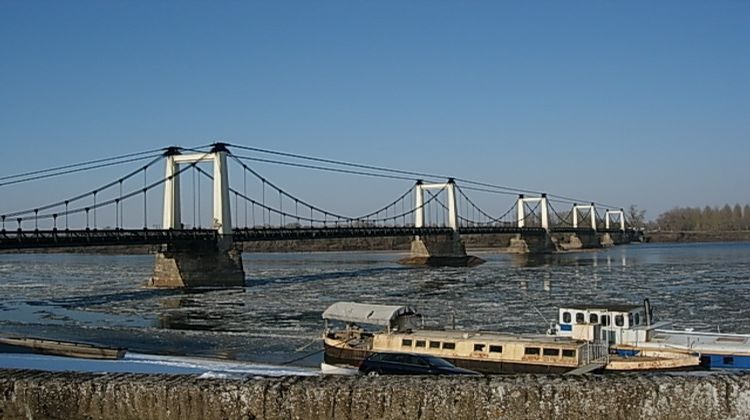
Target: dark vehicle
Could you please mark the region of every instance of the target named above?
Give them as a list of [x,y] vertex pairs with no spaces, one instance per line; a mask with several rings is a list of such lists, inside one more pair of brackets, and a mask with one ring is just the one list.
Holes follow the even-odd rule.
[[481,375],[474,371],[457,367],[445,360],[434,356],[414,354],[410,353],[373,353],[363,360],[359,367],[359,373],[371,376],[386,375]]

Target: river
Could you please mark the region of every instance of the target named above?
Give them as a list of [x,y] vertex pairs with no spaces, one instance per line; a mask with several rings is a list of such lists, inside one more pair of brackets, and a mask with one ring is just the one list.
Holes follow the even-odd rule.
[[558,306],[573,303],[639,303],[649,297],[659,320],[672,320],[676,327],[750,334],[750,242],[734,243],[664,244],[634,244],[607,249],[530,258],[490,252],[473,252],[488,262],[474,268],[409,268],[395,262],[405,254],[395,252],[309,253],[243,253],[246,275],[246,288],[218,290],[157,290],[144,287],[153,267],[153,255],[0,254],[0,334],[20,334],[121,346],[135,352],[169,355],[228,358],[255,362],[313,366],[320,362],[320,342],[315,340],[322,327],[321,312],[334,301],[349,301],[413,305],[425,315],[427,325],[454,327],[460,329],[496,329],[519,332],[543,332],[556,317]]

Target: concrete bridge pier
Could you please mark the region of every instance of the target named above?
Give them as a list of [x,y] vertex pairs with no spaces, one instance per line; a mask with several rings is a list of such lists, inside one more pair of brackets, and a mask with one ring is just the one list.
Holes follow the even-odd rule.
[[207,241],[197,241],[179,242],[164,246],[156,255],[153,275],[150,279],[148,285],[152,287],[183,288],[198,287],[239,287],[244,286],[245,276],[241,255],[241,251],[235,248],[230,238],[224,238],[215,242]]
[[631,236],[624,231],[617,232],[608,232],[603,234],[601,240],[602,246],[610,246],[626,244],[631,242]]
[[559,247],[564,250],[592,249],[601,247],[600,237],[601,236],[594,231],[589,232],[580,232],[569,235],[566,242],[560,242]]
[[444,236],[416,237],[412,240],[410,256],[399,261],[400,263],[408,265],[425,266],[440,266],[467,267],[479,265],[485,262],[483,259],[473,256],[467,255],[465,246],[458,234],[452,234]]
[[544,254],[558,252],[558,245],[552,236],[545,232],[538,234],[517,234],[516,237],[510,239],[509,245],[507,249],[508,253],[521,254]]

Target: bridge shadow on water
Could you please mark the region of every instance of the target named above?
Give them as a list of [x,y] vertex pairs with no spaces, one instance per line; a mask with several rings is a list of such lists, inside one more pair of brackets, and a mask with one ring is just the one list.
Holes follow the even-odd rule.
[[92,295],[76,296],[71,296],[46,300],[37,300],[24,302],[31,306],[45,306],[52,305],[62,307],[67,309],[79,307],[110,304],[118,302],[135,301],[139,301],[178,296],[203,294],[217,290],[225,290],[227,289],[205,288],[198,288],[194,289],[145,289]]

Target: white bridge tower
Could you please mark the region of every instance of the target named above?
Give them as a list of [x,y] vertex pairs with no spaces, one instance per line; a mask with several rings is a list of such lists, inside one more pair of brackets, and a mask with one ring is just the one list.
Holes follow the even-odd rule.
[[582,205],[574,204],[572,212],[573,224],[573,228],[579,228],[579,212],[582,211],[589,210],[590,226],[592,230],[596,231],[597,227],[596,222],[596,213],[595,204],[591,203],[590,205]]
[[540,197],[525,197],[523,194],[519,195],[517,206],[517,225],[520,229],[526,226],[526,219],[527,215],[526,208],[526,203],[537,203],[541,208],[541,227],[546,230],[549,230],[548,205],[547,195],[543,193]]
[[164,192],[163,229],[182,229],[181,217],[180,198],[179,165],[204,162],[213,162],[213,226],[221,236],[232,235],[232,229],[227,168],[227,155],[228,151],[223,143],[216,143],[210,152],[181,155],[177,147],[169,147],[165,153],[166,161],[166,179]]

